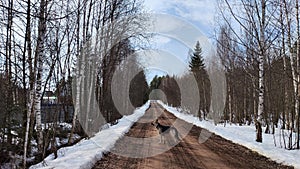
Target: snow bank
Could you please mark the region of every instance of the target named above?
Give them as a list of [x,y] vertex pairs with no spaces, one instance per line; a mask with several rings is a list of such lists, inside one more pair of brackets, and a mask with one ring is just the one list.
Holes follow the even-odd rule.
[[103,130],[98,133],[93,137],[87,140],[83,140],[73,146],[64,148],[58,150],[58,158],[54,160],[54,155],[52,154],[47,157],[44,161],[40,163],[30,167],[30,169],[35,169],[39,168],[50,169],[56,168],[57,169],[63,169],[67,168],[78,169],[92,168],[97,161],[100,160],[103,154],[111,149],[119,138],[121,138],[124,134],[128,132],[132,125],[142,116],[143,116],[146,110],[150,106],[150,101],[149,101],[140,108],[134,111],[133,115],[125,116],[119,120],[118,124],[115,125]]
[[[300,150],[288,150],[279,147],[280,145],[279,140],[280,136],[276,135],[268,134],[263,134],[263,143],[259,143],[255,141],[256,135],[256,131],[255,126],[245,126],[231,125],[227,124],[224,128],[224,124],[220,124],[216,126],[212,121],[201,121],[196,117],[189,114],[180,113],[177,108],[170,107],[166,105],[162,102],[158,101],[162,106],[177,117],[188,122],[200,127],[204,128],[214,133],[235,143],[242,145],[267,157],[277,162],[285,164],[294,166],[296,168],[300,169],[300,163],[299,159],[300,155]],[[274,140],[274,136],[275,138],[277,147],[275,147]],[[279,134],[279,129],[275,132]]]

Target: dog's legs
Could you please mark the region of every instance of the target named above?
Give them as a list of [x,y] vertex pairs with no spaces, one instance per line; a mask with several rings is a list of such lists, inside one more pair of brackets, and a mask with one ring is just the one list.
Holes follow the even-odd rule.
[[170,128],[172,129],[174,136],[175,140],[180,141],[180,139],[178,131],[175,127]]
[[162,143],[162,135],[160,133],[160,139],[159,143]]
[[159,143],[165,144],[165,137],[162,132],[160,135],[160,142]]
[[175,138],[179,141],[180,141],[179,134],[176,128],[174,128],[175,132]]

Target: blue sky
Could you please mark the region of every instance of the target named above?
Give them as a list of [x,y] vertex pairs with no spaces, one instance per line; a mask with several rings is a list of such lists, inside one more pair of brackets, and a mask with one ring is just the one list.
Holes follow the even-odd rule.
[[213,31],[214,19],[216,12],[216,6],[217,0],[145,0],[145,7],[148,11],[156,13],[166,13],[168,14],[177,16],[182,18],[190,22],[199,28],[205,35],[210,37],[212,36],[214,32]]
[[[177,36],[170,37],[163,34],[158,34],[151,39],[153,49],[158,51],[152,51],[147,54],[141,55],[140,54],[143,66],[146,67],[146,74],[148,82],[156,75],[163,75],[167,74],[180,76],[181,75],[188,70],[188,64],[189,58],[188,53],[190,48],[193,48],[198,39],[202,45],[203,50],[211,50],[208,46],[210,38],[214,35],[214,18],[216,15],[216,0],[145,0],[145,9],[151,13],[160,14],[167,14],[171,16],[176,16],[175,20],[170,19],[159,23],[159,29],[165,31],[169,34],[167,31],[176,31]],[[186,44],[184,36],[187,36],[187,39],[193,39],[191,44]],[[201,32],[201,35],[197,32]],[[203,57],[209,57],[208,55]],[[177,40],[181,38],[181,40]]]

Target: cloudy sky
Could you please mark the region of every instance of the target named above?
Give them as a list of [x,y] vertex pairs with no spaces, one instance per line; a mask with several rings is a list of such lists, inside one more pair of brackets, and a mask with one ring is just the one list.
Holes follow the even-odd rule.
[[150,12],[161,13],[165,13],[181,17],[194,24],[204,33],[208,36],[211,36],[213,32],[214,19],[216,12],[216,0],[145,0],[145,6]]
[[143,66],[146,67],[147,78],[149,82],[156,74],[160,75],[169,74],[180,75],[187,71],[189,58],[188,53],[189,53],[189,49],[194,48],[197,40],[199,40],[205,55],[205,60],[209,59],[209,54],[213,47],[210,44],[211,37],[213,36],[214,30],[214,18],[216,15],[216,0],[145,0],[145,8],[158,20],[154,24],[155,26],[149,31],[157,34],[152,39],[152,44],[153,50],[144,52],[141,56]]

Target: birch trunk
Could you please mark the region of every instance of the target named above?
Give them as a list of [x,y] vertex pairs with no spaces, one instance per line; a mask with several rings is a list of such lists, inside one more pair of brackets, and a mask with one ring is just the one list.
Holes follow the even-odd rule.
[[[299,66],[298,65],[298,60],[297,58],[296,61],[297,61],[295,64],[295,55],[293,52],[291,32],[291,20],[289,17],[289,10],[287,6],[287,2],[285,1],[284,0],[285,10],[287,30],[288,35],[287,38],[288,38],[287,40],[289,51],[289,55],[292,73],[293,83],[294,95],[295,103],[294,101],[294,106],[295,114],[298,115],[299,113],[299,109],[298,90],[298,81],[299,75],[297,75],[297,72],[296,72]],[[291,149],[292,147],[292,134],[294,130],[294,119],[291,119],[292,124],[290,125],[289,123],[290,131],[289,145],[288,148]],[[297,34],[299,33],[299,29],[297,29]],[[297,20],[297,25],[299,24]],[[298,52],[296,52],[296,55],[297,55]],[[298,58],[298,56],[296,56],[296,57]],[[298,45],[298,42],[297,43]]]
[[[76,72],[76,79],[74,84],[77,86],[73,86],[73,89],[77,89],[72,93],[75,93],[75,97],[73,98],[75,103],[73,104],[75,105],[74,110],[72,122],[72,127],[70,135],[68,141],[68,145],[72,144],[72,139],[74,134],[76,122],[78,112],[81,110],[79,110],[80,104],[80,100],[81,82],[80,69],[79,65],[76,67],[79,69],[75,70]],[[77,36],[76,38],[77,56],[80,57],[80,8],[81,4],[79,0],[77,6],[78,7],[77,16],[77,20],[76,25],[77,23],[76,36]],[[80,58],[77,59],[77,64],[81,64],[80,63]]]
[[296,62],[297,60],[296,67],[296,82],[295,80],[296,85],[294,86],[295,94],[295,111],[296,119],[297,135],[297,139],[296,148],[299,149],[299,141],[300,137],[299,132],[300,132],[299,119],[300,121],[299,114],[299,93],[298,89],[299,85],[299,56],[300,44],[299,39],[300,35],[299,24],[299,4],[298,0],[296,0],[296,16],[297,38],[296,55]]
[[47,4],[45,0],[41,0],[40,5],[39,23],[38,28],[38,37],[36,53],[38,61],[37,70],[36,84],[35,99],[34,110],[36,118],[36,128],[38,135],[38,150],[40,155],[42,155],[43,149],[43,135],[41,117],[41,103],[42,97],[41,99],[42,91],[42,82],[43,66],[43,62],[45,55],[44,50],[44,46],[46,35],[46,20],[45,16],[46,10],[46,6]]
[[265,14],[266,4],[265,0],[261,0],[261,12],[260,31],[260,39],[259,43],[260,49],[259,56],[258,61],[259,59],[259,87],[258,106],[258,114],[256,122],[256,128],[257,132],[256,141],[258,142],[262,142],[262,126],[261,128],[262,122],[262,117],[264,113],[264,94],[265,90],[264,81],[264,70],[265,52],[265,34],[264,36],[265,30]]
[[[248,93],[247,89],[248,91],[247,87],[244,88],[244,92],[243,107],[243,113],[244,111],[243,116],[243,123],[246,124],[248,120],[248,116],[247,101]],[[244,80],[244,84],[247,84],[247,80],[245,75]]]
[[72,128],[70,136],[68,142],[69,145],[72,144],[73,140],[72,141],[75,130],[76,126],[77,123],[75,122],[78,120],[78,116],[82,109],[80,108],[82,107],[81,105],[82,99],[81,101],[82,90],[84,85],[84,81],[85,59],[85,55],[84,51],[77,57],[79,57],[77,65],[76,76],[76,81],[75,86],[76,84],[75,102],[74,112],[73,117],[72,124]]
[[280,10],[280,18],[282,42],[282,54],[281,54],[283,58],[283,63],[284,77],[284,102],[282,116],[282,122],[283,124],[281,128],[284,129],[286,128],[286,119],[288,119],[288,108],[287,104],[288,100],[288,96],[286,80],[287,72],[286,54],[285,43],[285,27],[283,13],[283,6],[281,3]]
[[[228,82],[228,100],[229,114],[229,122],[231,126],[232,122],[233,113],[232,110],[233,112],[232,105],[232,96],[231,85],[231,81],[230,77],[227,78],[229,79]],[[230,72],[229,75],[230,76]]]
[[[26,168],[26,163],[28,147],[28,143],[30,142],[29,136],[30,126],[30,117],[32,113],[32,105],[34,92],[33,87],[34,89],[33,84],[34,84],[32,79],[28,79],[30,80],[30,88],[29,99],[25,101],[26,103],[27,110],[26,117],[26,126],[24,143],[24,147],[23,164],[23,168]],[[31,0],[28,0],[27,3],[27,7],[26,26],[25,44],[24,47],[24,56],[23,58],[25,59],[25,54],[26,44],[27,46],[28,57],[29,65],[29,72],[33,72],[32,71],[31,64],[32,66],[31,59],[31,39],[30,41],[31,33],[31,25],[30,27],[31,22],[31,18],[30,14],[31,8]],[[26,75],[25,69],[24,70],[24,84],[26,84],[25,73]],[[26,92],[26,85],[24,85],[24,89]],[[25,61],[24,59],[24,63],[23,67],[25,68]],[[25,91],[24,94],[26,93]],[[31,77],[31,73],[30,74]]]

